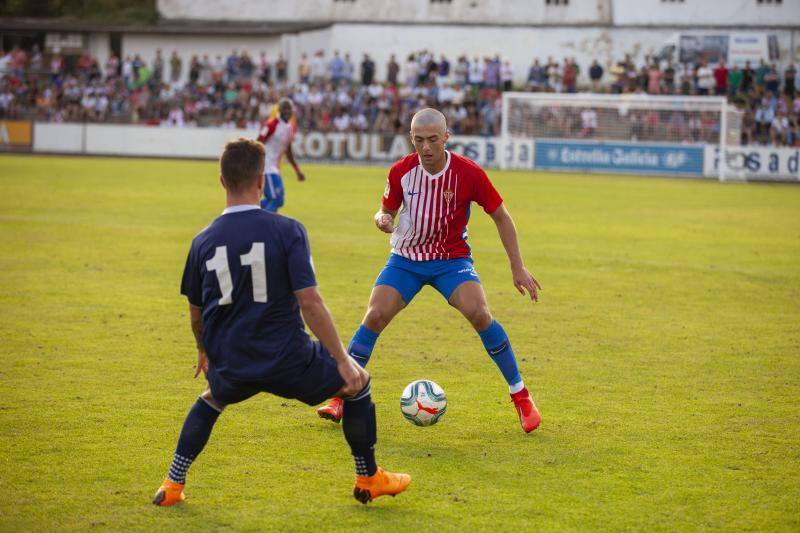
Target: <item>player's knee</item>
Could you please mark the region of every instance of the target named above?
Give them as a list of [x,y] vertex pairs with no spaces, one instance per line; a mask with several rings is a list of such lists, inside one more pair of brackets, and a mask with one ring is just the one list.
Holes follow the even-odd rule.
[[367,328],[376,333],[381,333],[389,323],[392,317],[390,313],[378,306],[370,306],[364,320],[364,324]]
[[210,389],[205,390],[200,396],[206,403],[214,409],[221,413],[225,409],[225,405],[217,401],[213,396]]
[[487,306],[478,306],[465,313],[466,317],[472,325],[476,331],[483,331],[489,327],[492,322],[493,318],[490,311]]

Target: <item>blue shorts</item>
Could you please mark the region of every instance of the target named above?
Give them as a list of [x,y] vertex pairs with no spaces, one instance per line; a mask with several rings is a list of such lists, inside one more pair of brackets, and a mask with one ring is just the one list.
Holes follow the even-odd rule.
[[386,285],[393,287],[400,293],[407,306],[424,285],[431,285],[448,300],[457,287],[465,281],[481,282],[471,259],[467,258],[444,260],[414,261],[393,253],[388,260],[386,265],[376,279],[375,286]]
[[282,179],[280,175],[275,173],[269,173],[265,175],[264,197],[261,201],[261,205],[262,209],[273,212],[277,212],[278,208],[284,205],[284,188]]
[[293,355],[292,360],[305,362],[294,367],[288,372],[281,372],[277,369],[275,378],[251,381],[234,380],[220,375],[210,364],[206,376],[212,395],[217,402],[227,405],[243,401],[261,392],[268,393],[285,398],[298,400],[309,405],[316,405],[334,396],[344,385],[344,381],[340,374],[335,360],[325,348],[317,341],[310,341],[300,352]]

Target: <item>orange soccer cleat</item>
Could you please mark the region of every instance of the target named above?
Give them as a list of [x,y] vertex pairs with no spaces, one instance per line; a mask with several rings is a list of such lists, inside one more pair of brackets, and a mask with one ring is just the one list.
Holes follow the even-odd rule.
[[527,434],[536,429],[541,424],[541,416],[532,399],[527,389],[524,388],[517,393],[511,394],[511,398],[517,411],[523,429]]
[[327,405],[324,406],[317,409],[317,413],[321,419],[322,418],[330,420],[338,424],[341,420],[343,415],[343,400],[340,398],[332,398]]
[[356,476],[355,485],[353,491],[354,497],[364,505],[376,498],[383,495],[389,495],[394,496],[406,490],[411,481],[410,475],[402,473],[394,473],[386,471],[379,467],[373,476]]
[[155,495],[152,503],[159,506],[171,506],[184,500],[185,496],[183,492],[184,484],[177,483],[168,479],[165,479]]

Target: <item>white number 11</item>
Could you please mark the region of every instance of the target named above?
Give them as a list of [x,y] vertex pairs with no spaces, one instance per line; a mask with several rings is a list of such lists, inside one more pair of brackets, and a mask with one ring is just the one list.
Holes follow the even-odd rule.
[[[250,266],[253,291],[254,302],[267,303],[267,283],[265,253],[265,246],[263,242],[254,242],[249,252],[240,256],[240,262],[242,266]],[[233,302],[232,297],[233,285],[229,266],[226,246],[217,246],[213,257],[206,262],[207,271],[214,271],[220,286],[221,294],[218,305],[228,305]]]

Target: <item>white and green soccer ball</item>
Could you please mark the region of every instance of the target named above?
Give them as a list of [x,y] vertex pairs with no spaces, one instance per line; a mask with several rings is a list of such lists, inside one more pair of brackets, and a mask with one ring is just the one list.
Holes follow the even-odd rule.
[[442,388],[433,381],[423,379],[411,382],[405,387],[400,400],[400,406],[404,417],[413,424],[420,426],[429,426],[437,423],[446,412],[447,402],[446,396]]

